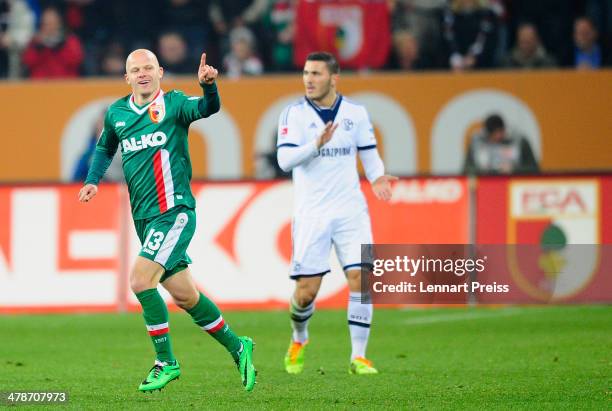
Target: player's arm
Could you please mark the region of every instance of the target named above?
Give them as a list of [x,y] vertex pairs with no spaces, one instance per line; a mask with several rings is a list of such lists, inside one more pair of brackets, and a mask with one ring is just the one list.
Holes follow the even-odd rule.
[[398,178],[394,176],[384,174],[384,165],[380,157],[376,148],[371,148],[373,149],[359,151],[360,158],[367,178],[371,185],[373,191],[376,197],[381,200],[387,201],[391,199],[391,187],[390,183],[397,180]]
[[302,129],[296,110],[290,106],[284,110],[279,119],[277,139],[277,159],[279,166],[283,171],[287,172],[298,166],[306,163],[317,156],[321,147],[330,141],[337,126],[328,121],[322,133],[315,139],[304,143]]
[[277,154],[277,159],[280,167],[286,172],[291,171],[293,168],[309,161],[318,155],[319,149],[330,140],[338,125],[328,121],[323,131],[316,139],[302,145],[299,145],[288,143],[278,145]]
[[178,102],[178,117],[184,125],[188,125],[197,120],[208,117],[218,112],[220,108],[220,99],[215,81],[218,75],[218,71],[213,67],[206,64],[206,54],[202,53],[200,64],[198,71],[198,80],[203,92],[202,97],[191,97],[186,95],[181,91],[175,90],[172,96],[174,100]]
[[376,197],[381,200],[388,201],[391,197],[391,182],[397,180],[397,176],[385,175],[384,165],[377,149],[376,140],[372,126],[366,114],[364,120],[360,123],[357,139],[357,147],[366,177],[371,184],[372,189]]
[[97,193],[97,186],[111,163],[116,152],[119,143],[118,138],[113,129],[109,118],[109,114],[107,113],[104,124],[104,128],[97,143],[95,148],[91,165],[89,169],[85,183],[79,193],[79,201],[83,202],[87,202],[93,198]]
[[220,100],[215,80],[218,76],[218,70],[211,66],[206,64],[206,53],[202,53],[200,64],[198,71],[198,81],[203,90],[203,99],[200,99],[198,103],[198,109],[202,117],[207,117],[219,111],[220,107]]

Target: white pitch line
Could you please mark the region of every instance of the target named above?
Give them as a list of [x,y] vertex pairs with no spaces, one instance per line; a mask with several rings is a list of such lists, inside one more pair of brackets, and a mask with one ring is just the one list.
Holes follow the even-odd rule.
[[518,314],[523,310],[517,309],[503,309],[505,310],[493,311],[464,312],[457,314],[450,314],[446,313],[438,315],[433,315],[408,319],[403,322],[405,324],[411,325],[430,324],[442,322],[464,321],[478,319],[493,318],[503,316],[510,316]]

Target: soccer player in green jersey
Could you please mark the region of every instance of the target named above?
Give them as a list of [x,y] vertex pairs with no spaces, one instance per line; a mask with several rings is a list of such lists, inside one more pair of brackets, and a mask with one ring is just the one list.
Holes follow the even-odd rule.
[[206,53],[202,54],[198,75],[199,83],[203,89],[203,97],[190,97],[177,90],[165,92],[159,86],[164,73],[155,55],[150,50],[140,49],[132,52],[127,58],[125,80],[132,90],[132,94],[118,100],[110,106],[105,116],[104,127],[97,144],[90,170],[78,197],[81,202],[88,202],[97,194],[99,182],[109,165],[117,149],[121,150],[123,169],[128,187],[134,224],[142,246],[130,274],[130,286],[142,306],[145,323],[156,352],[155,363],[138,389],[142,391],[151,391],[162,388],[180,376],[180,366],[173,353],[169,331],[167,306],[156,288],[159,283],[170,293],[176,304],[192,316],[195,323],[212,336],[228,350],[237,366],[246,390],[250,392],[254,388],[256,372],[252,362],[253,341],[247,337],[238,337],[225,322],[217,306],[197,289],[188,267],[191,261],[186,251],[195,230],[195,201],[190,186],[192,171],[187,142],[189,123],[216,113],[221,106],[215,81],[219,71],[206,63]]

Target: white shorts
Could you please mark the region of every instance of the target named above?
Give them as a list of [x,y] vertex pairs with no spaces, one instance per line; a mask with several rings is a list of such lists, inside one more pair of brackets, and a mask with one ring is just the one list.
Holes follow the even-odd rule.
[[301,277],[320,276],[330,273],[330,256],[332,243],[334,245],[336,253],[344,270],[351,269],[359,269],[361,265],[361,244],[372,244],[372,235],[369,215],[367,209],[362,212],[349,218],[344,217],[304,217],[294,218],[292,226],[292,238],[293,246],[290,279],[297,279]]

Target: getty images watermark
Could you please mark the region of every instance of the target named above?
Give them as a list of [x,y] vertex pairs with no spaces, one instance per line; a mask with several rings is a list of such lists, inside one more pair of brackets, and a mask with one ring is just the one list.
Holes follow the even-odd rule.
[[362,299],[379,304],[463,304],[476,302],[489,304],[510,303],[603,302],[611,300],[612,280],[605,274],[607,267],[600,266],[612,254],[610,247],[595,245],[481,245],[434,245],[368,244],[362,246]]
[[[413,278],[419,273],[423,274],[440,273],[452,274],[459,277],[463,277],[471,273],[481,273],[485,271],[486,256],[482,258],[429,258],[422,256],[415,258],[404,256],[396,256],[395,259],[373,259],[371,274],[376,277],[381,277],[387,272],[403,273]],[[506,284],[498,284],[494,282],[490,284],[483,284],[477,281],[455,283],[451,281],[439,283],[431,283],[430,279],[416,283],[403,280],[399,283],[387,284],[380,279],[373,283],[373,291],[379,293],[384,292],[433,293],[485,292],[508,293],[511,287]]]

